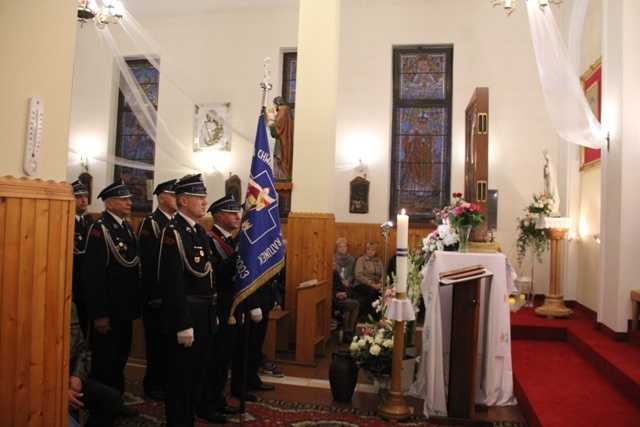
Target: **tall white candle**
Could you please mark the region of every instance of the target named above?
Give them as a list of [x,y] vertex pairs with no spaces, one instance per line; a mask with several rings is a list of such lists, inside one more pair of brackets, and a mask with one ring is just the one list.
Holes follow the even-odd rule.
[[408,229],[409,217],[405,213],[404,209],[397,216],[397,247],[396,270],[396,293],[406,293],[407,287],[407,272],[408,268],[407,264],[408,246]]

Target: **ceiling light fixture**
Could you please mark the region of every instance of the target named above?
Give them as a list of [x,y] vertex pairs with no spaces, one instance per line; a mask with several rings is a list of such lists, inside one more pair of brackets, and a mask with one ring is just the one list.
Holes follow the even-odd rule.
[[[122,5],[118,0],[78,0],[77,18],[81,25],[89,21],[93,21],[95,25],[102,29],[108,24],[117,24],[122,17]],[[102,6],[97,6],[97,1],[101,2]]]
[[[510,16],[515,10],[517,6],[518,0],[489,0],[493,7],[500,5],[502,6],[508,16]],[[544,14],[545,8],[549,3],[554,4],[558,6],[564,1],[562,0],[530,0],[533,1],[537,1],[540,9]]]

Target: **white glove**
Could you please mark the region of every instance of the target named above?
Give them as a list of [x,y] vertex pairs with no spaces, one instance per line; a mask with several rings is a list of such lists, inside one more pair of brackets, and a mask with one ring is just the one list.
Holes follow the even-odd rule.
[[263,316],[262,315],[262,310],[259,308],[255,308],[250,311],[251,319],[254,323],[258,323],[261,321],[262,321]]
[[190,328],[177,332],[177,336],[178,342],[180,345],[184,345],[186,347],[191,347],[194,341],[194,332],[193,328]]

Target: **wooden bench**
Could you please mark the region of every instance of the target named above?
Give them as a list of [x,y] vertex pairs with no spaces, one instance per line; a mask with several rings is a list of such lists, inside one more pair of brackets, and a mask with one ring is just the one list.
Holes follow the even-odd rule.
[[286,310],[271,310],[269,313],[269,321],[265,338],[263,345],[263,351],[268,359],[271,361],[276,360],[276,352],[280,351],[283,352],[288,350],[289,340],[289,327],[290,311]]
[[634,331],[638,331],[638,323],[640,312],[640,290],[631,290],[630,295],[631,300],[633,305],[632,308],[632,325],[631,329]]

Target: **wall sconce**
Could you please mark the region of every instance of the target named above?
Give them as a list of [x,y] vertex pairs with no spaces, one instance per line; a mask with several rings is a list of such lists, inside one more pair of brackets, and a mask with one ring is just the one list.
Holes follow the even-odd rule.
[[356,167],[355,170],[359,173],[366,173],[367,167],[368,166],[364,163],[363,163],[361,159],[359,159],[359,163]]
[[601,237],[599,233],[598,233],[593,236],[595,240],[598,244],[601,244]]
[[81,155],[80,158],[80,166],[81,166],[83,171],[86,172],[90,171],[89,170],[89,157],[85,155]]

